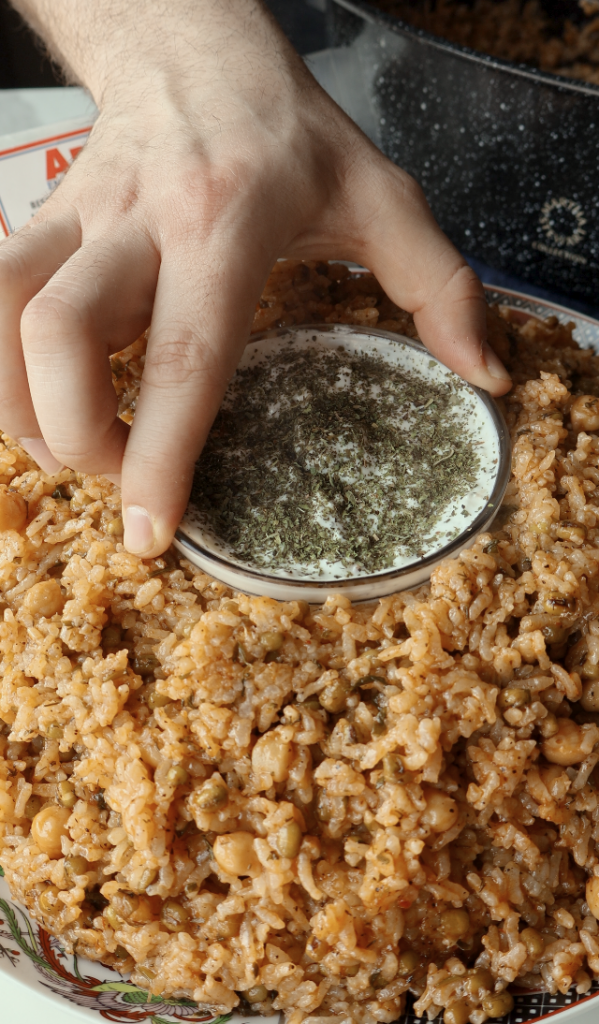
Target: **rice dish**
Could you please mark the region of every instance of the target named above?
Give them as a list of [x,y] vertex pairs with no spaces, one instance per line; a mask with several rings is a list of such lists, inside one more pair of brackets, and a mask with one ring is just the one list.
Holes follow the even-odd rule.
[[[235,594],[172,552],[145,561],[123,550],[119,492],[108,480],[65,471],[47,478],[10,437],[0,444],[0,860],[13,896],[68,949],[112,965],[158,996],[189,997],[220,1012],[284,1012],[289,1024],[371,1024],[396,1021],[410,991],[418,1014],[456,1024],[499,1018],[511,1008],[510,986],[587,993],[599,971],[599,617],[598,474],[599,470],[599,358],[572,341],[572,326],[532,319],[521,325],[489,308],[490,343],[513,373],[516,387],[502,400],[513,441],[513,473],[496,527],[459,556],[435,569],[430,584],[365,607],[331,596],[321,608]],[[371,275],[353,279],[342,265],[279,263],[256,311],[254,330],[312,322],[356,323],[416,336],[412,318],[389,301]],[[142,338],[112,362],[121,414],[132,419],[146,343]]]

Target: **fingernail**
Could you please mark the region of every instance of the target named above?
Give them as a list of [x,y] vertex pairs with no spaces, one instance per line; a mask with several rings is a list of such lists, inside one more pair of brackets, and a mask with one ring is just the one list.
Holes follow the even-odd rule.
[[482,348],[482,354],[487,369],[489,373],[494,379],[503,380],[511,380],[510,375],[502,363],[489,344],[485,341]]
[[105,473],[101,475],[103,475],[105,479],[109,480],[112,483],[121,488],[122,474],[113,474]]
[[128,506],[124,511],[124,545],[130,553],[142,555],[154,546],[154,533],[151,519],[148,513],[142,506]]
[[18,438],[18,442],[23,449],[32,457],[44,473],[48,475],[55,475],[65,467],[55,458],[50,451],[45,441],[41,438]]

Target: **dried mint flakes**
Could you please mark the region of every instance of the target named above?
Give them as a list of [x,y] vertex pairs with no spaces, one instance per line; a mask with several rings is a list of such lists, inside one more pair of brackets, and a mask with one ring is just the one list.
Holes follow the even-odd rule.
[[461,409],[459,381],[433,382],[373,355],[317,346],[299,349],[289,347],[236,372],[197,465],[192,493],[203,528],[227,546],[238,559],[262,568],[312,576],[336,562],[337,576],[377,572],[392,567],[398,556],[417,556],[430,541],[440,515],[475,486],[481,463]]

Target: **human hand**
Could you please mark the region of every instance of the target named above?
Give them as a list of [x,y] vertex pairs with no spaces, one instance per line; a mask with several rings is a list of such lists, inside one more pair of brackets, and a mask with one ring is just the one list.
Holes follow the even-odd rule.
[[[100,0],[85,6],[77,0],[21,0],[16,4],[55,50],[72,77],[89,87],[101,113],[85,147],[59,187],[27,226],[0,245],[0,425],[50,471],[60,463],[91,473],[121,475],[126,547],[145,556],[156,556],[169,545],[187,502],[195,463],[248,336],[254,308],[276,258],[352,259],[372,269],[391,299],[414,315],[421,338],[431,352],[468,380],[498,396],[509,389],[509,376],[485,341],[485,302],[480,281],[436,225],[421,190],[411,178],[388,161],[319,87],[257,0],[170,0]],[[135,418],[130,429],[118,418],[108,356],[128,345],[149,325],[149,342]]]

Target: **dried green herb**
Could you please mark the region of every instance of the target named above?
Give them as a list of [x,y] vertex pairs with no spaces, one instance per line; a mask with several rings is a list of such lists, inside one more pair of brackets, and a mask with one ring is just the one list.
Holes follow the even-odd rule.
[[388,363],[379,356],[317,346],[299,349],[290,346],[235,373],[196,469],[192,494],[203,527],[243,561],[259,567],[313,575],[335,566],[336,578],[355,572],[372,573],[392,567],[398,556],[417,556],[432,539],[439,516],[476,485],[480,461],[461,406],[460,381],[435,382]]

